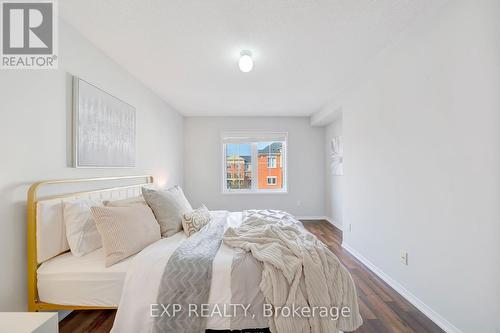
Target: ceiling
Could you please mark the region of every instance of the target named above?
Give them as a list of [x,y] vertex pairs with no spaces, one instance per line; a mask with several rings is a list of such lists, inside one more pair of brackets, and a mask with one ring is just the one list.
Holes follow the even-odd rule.
[[[440,0],[211,0],[65,0],[59,2],[60,15],[109,56],[157,93],[170,105],[186,116],[307,116],[317,111],[336,96],[349,80],[358,73],[363,66],[421,14],[437,7]],[[253,71],[245,74],[239,71],[237,61],[241,50],[251,50],[255,63]]]

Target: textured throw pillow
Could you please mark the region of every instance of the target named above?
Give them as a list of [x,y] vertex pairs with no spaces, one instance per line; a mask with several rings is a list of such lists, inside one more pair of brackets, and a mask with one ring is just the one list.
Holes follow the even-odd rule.
[[72,254],[79,257],[91,252],[103,246],[102,245],[101,238],[96,227],[95,221],[90,210],[92,206],[101,206],[101,203],[90,199],[74,199],[74,200],[63,201],[63,215],[68,243]]
[[142,187],[142,193],[146,202],[151,208],[160,226],[162,236],[167,237],[171,236],[182,230],[182,216],[184,213],[192,211],[192,207],[184,195],[183,190],[178,186],[165,190],[154,189]]
[[202,205],[201,207],[197,209],[187,213],[183,213],[182,224],[185,233],[188,237],[197,232],[210,222],[211,218],[210,213],[206,206]]
[[105,206],[110,207],[126,207],[137,204],[148,205],[145,201],[143,196],[141,194],[141,196],[118,200],[109,201],[105,201],[103,202]]
[[108,267],[130,256],[139,252],[147,246],[161,238],[160,229],[158,224],[150,208],[145,205],[133,205],[128,207],[92,207],[91,210],[96,222],[97,228],[101,236],[105,255],[105,266]]

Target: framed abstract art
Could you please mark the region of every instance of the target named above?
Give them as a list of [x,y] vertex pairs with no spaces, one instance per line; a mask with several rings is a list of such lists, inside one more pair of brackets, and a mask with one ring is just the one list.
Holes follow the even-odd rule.
[[136,158],[136,111],[134,107],[116,97],[77,77],[73,78],[73,153],[74,167],[81,168],[111,168],[134,167]]

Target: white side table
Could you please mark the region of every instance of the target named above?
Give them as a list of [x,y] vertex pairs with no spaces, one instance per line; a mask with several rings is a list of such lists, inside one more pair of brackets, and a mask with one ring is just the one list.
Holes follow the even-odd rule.
[[58,333],[58,314],[55,312],[0,312],[0,332],[19,333]]

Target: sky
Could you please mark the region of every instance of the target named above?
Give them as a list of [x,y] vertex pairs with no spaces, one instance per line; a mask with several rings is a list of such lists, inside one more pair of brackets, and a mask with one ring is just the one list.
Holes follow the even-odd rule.
[[250,156],[251,154],[251,144],[227,144],[226,147],[226,155],[229,156],[235,155],[240,156]]
[[[250,156],[251,154],[251,144],[227,144],[226,147],[226,155],[229,156],[235,155],[240,156]],[[259,142],[258,144],[258,148],[259,150],[271,144],[273,142]]]

